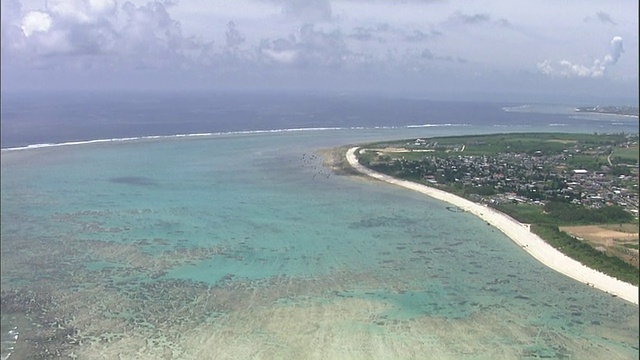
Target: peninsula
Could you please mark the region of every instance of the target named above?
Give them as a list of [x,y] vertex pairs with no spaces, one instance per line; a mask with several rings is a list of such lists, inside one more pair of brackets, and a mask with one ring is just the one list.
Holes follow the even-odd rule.
[[639,116],[639,106],[601,106],[599,105],[594,107],[579,107],[574,110],[577,112],[587,112],[605,114],[619,115],[637,117]]
[[[404,160],[406,166],[400,169],[417,169],[417,161],[434,160],[439,157],[433,153],[438,152],[438,145],[434,145],[439,139],[417,140],[379,144],[372,144],[359,148],[355,147],[348,150],[346,157],[350,165],[356,170],[371,177],[411,189],[446,202],[458,208],[471,213],[481,218],[504,233],[531,255],[544,264],[564,274],[584,283],[631,302],[638,305],[637,268],[614,256],[610,256],[594,249],[581,239],[558,230],[558,227],[547,224],[524,224],[513,217],[522,215],[511,211],[502,209],[494,202],[512,197],[508,205],[514,207],[521,203],[519,210],[531,213],[536,206],[542,214],[545,204],[571,204],[572,199],[558,190],[558,194],[563,194],[560,198],[544,197],[539,200],[532,200],[530,204],[522,204],[526,201],[524,196],[506,192],[498,193],[487,191],[489,185],[473,185],[474,189],[485,187],[480,193],[490,194],[494,196],[480,196],[477,192],[472,196],[445,182],[443,171],[434,168],[432,173],[438,176],[429,175],[429,171],[419,173],[418,177],[390,175],[388,168]],[[483,146],[477,146],[479,142],[477,137],[447,139],[454,143],[461,141],[457,146],[444,145],[446,156],[440,157],[463,159],[462,151],[468,150],[466,157],[479,157],[486,170],[491,162],[491,158],[485,154],[484,158],[477,154]],[[565,254],[561,246],[548,239],[551,233],[552,238],[558,236],[568,238],[573,241],[568,247],[589,248],[600,263],[603,257],[614,264],[613,277],[610,270],[611,265],[605,265],[606,274],[602,270],[579,257],[577,261],[573,253]],[[551,140],[543,155],[541,150],[531,151],[532,156],[544,157],[552,152],[548,148],[560,144],[557,148],[567,147],[576,149],[594,139],[577,136],[578,140],[571,140],[571,136],[533,134],[537,140],[530,140],[535,149],[540,141],[545,142]],[[615,138],[621,146],[637,146],[637,135],[628,136],[624,135]],[[637,216],[635,222],[635,235],[630,235],[633,240],[629,242],[629,252],[637,254]],[[620,215],[620,207],[609,202],[605,209],[616,216]],[[508,134],[481,136],[487,143],[496,141],[498,136],[509,138]],[[609,161],[613,152],[618,151],[615,146],[605,145],[607,138],[600,138],[602,147],[609,147]],[[633,223],[633,212],[626,211],[624,216],[618,218],[620,222],[625,221]],[[477,181],[482,180],[467,167],[465,172],[467,177],[471,176]],[[520,134],[510,138],[521,141],[531,134]],[[451,181],[454,185],[464,183],[461,176]],[[449,170],[460,168],[460,164],[448,163]],[[634,166],[631,171],[637,173],[637,159]],[[536,186],[530,186],[528,191],[536,192]],[[571,169],[566,169],[563,173],[574,174]],[[635,180],[635,193],[637,196],[637,174]],[[376,151],[383,144],[385,151]],[[509,166],[503,161],[505,173]],[[542,173],[543,167],[539,166],[535,168]],[[555,169],[560,164],[554,163]],[[625,160],[628,164],[633,161]],[[527,154],[520,154],[520,158]],[[565,185],[559,187],[572,187]],[[499,185],[498,190],[503,190]]]

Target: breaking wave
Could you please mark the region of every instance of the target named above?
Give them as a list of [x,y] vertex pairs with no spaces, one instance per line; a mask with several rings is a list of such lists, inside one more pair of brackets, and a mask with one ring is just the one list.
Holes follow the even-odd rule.
[[133,137],[102,139],[86,140],[57,143],[47,143],[33,144],[25,146],[5,148],[1,149],[2,152],[36,149],[56,147],[106,143],[114,143],[135,141],[144,140],[169,139],[197,137],[211,137],[218,136],[241,135],[281,133],[294,132],[317,131],[359,130],[374,129],[384,129],[415,128],[427,127],[472,126],[469,124],[423,124],[421,125],[391,126],[359,127],[323,127],[301,128],[274,129],[270,130],[251,130],[241,131],[219,132],[196,133],[186,134],[160,135],[152,135]]

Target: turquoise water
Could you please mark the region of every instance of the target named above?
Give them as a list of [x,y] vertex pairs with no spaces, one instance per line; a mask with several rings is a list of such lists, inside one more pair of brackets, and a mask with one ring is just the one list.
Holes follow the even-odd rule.
[[362,141],[495,131],[491,128],[350,130],[216,136],[206,138],[151,140],[2,152],[2,256],[3,332],[19,320],[23,329],[12,358],[29,358],[46,350],[84,358],[410,358],[638,358],[638,307],[572,280],[541,265],[502,234],[471,214],[449,212],[445,204],[409,191],[359,177],[338,175],[322,165],[319,149]]

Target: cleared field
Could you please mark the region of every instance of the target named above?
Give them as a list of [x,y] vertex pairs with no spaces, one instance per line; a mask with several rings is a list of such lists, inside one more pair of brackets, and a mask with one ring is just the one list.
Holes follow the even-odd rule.
[[627,233],[635,234],[637,238],[639,231],[639,224],[637,223],[625,223],[623,224],[608,224],[600,225],[600,227],[606,229],[620,232]]
[[561,230],[589,241],[592,241],[604,244],[609,241],[628,242],[637,242],[639,235],[635,227],[636,233],[632,232],[616,230],[619,225],[610,225],[596,225],[574,226],[568,226],[560,227]]
[[601,249],[605,251],[610,255],[619,257],[629,264],[639,267],[638,250],[633,248],[625,247],[625,244],[638,244],[639,236],[637,224],[611,224],[607,225],[564,226],[559,229],[577,238],[583,239],[588,242],[597,249]]

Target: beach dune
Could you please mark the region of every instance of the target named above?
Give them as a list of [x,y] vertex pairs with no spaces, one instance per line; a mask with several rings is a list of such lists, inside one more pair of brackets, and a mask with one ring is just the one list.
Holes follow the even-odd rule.
[[503,213],[444,191],[409,181],[397,179],[381,173],[376,172],[358,163],[355,153],[360,148],[354,147],[348,150],[346,154],[347,159],[351,166],[360,172],[374,178],[410,189],[450,204],[479,217],[505,234],[540,262],[553,269],[576,280],[637,305],[638,301],[638,287],[619,280],[588,267],[558,251],[535,234],[531,232],[528,227]]

